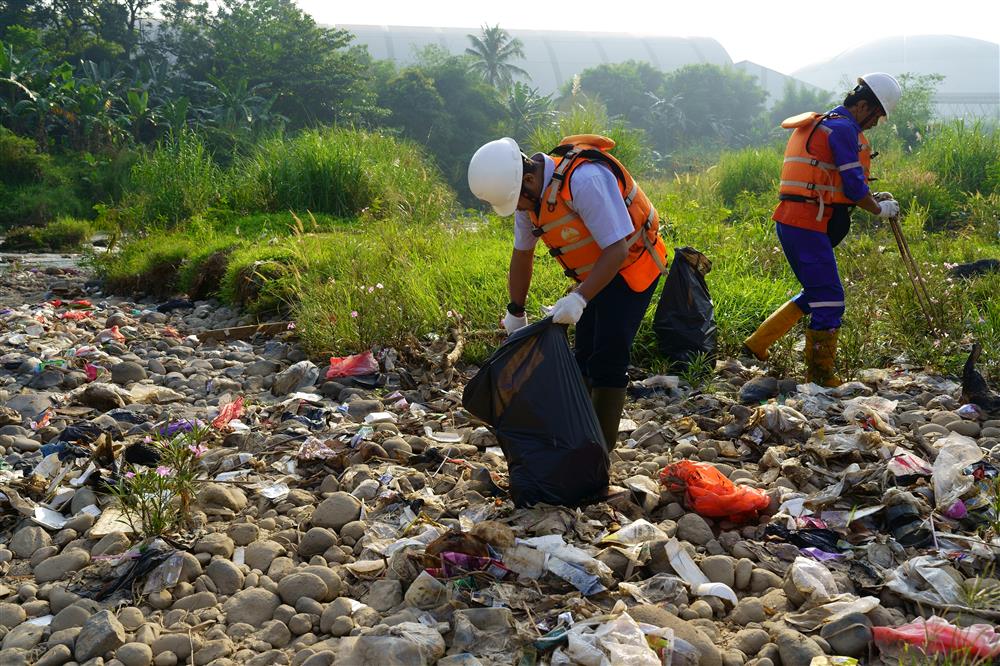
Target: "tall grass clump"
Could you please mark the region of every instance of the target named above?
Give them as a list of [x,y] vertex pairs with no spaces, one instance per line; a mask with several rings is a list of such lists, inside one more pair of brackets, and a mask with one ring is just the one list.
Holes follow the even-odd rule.
[[778,180],[782,163],[782,153],[772,148],[748,148],[726,153],[721,156],[716,170],[718,178],[718,192],[727,206],[732,206],[736,203],[738,195],[745,192],[753,194],[773,193],[776,197]]
[[653,167],[652,152],[643,131],[630,127],[622,120],[610,119],[604,107],[597,102],[577,103],[568,111],[559,115],[556,125],[547,124],[536,127],[531,133],[528,140],[528,146],[522,147],[524,151],[548,152],[557,146],[564,137],[581,134],[599,134],[610,138],[615,141],[615,147],[609,152],[624,165],[635,178],[639,179],[651,173]]
[[966,194],[982,193],[991,194],[990,189],[997,185],[992,172],[1000,161],[1000,133],[978,121],[971,123],[956,121],[951,124],[942,126],[922,147],[918,153],[919,161],[923,166],[939,175],[944,183],[958,192]]
[[163,141],[154,149],[140,156],[131,170],[128,191],[118,208],[116,218],[123,221],[126,228],[132,230],[144,230],[154,226],[173,227],[195,215],[219,205],[224,201],[225,187],[225,174],[215,162],[200,136],[189,130]]
[[363,216],[373,219],[384,219],[396,216],[420,222],[442,219],[455,200],[431,162],[416,145],[380,134],[341,128],[324,128],[304,132],[293,138],[277,137],[263,143],[242,166],[237,189],[237,207],[270,211],[309,211],[347,218]]
[[900,164],[883,179],[877,182],[877,189],[891,191],[905,213],[915,206],[923,207],[927,211],[928,229],[939,229],[948,227],[956,212],[961,206],[960,194],[944,183],[942,178],[938,173],[912,161]]

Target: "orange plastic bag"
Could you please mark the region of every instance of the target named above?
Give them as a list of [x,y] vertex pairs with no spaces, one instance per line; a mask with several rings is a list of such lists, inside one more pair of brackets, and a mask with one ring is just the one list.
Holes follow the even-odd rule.
[[770,505],[770,499],[764,492],[750,487],[735,484],[712,465],[684,460],[667,466],[660,473],[660,481],[668,491],[676,493],[684,492],[685,507],[705,517],[718,518],[727,518],[734,522],[743,522],[756,518],[757,514]]

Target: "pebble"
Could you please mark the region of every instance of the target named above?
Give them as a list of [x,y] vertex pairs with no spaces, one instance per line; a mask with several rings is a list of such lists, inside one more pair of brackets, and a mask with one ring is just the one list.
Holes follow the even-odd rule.
[[[437,385],[442,359],[406,367],[385,347],[377,388],[366,378],[319,379],[325,369],[294,340],[256,338],[208,343],[163,336],[164,324],[187,334],[251,321],[212,301],[199,301],[168,314],[152,311],[158,303],[135,303],[107,294],[92,294],[98,316],[39,343],[57,349],[94,344],[94,364],[107,369],[96,382],[55,370],[35,371],[41,359],[21,346],[0,343],[6,374],[0,374],[0,453],[7,468],[34,470],[44,443],[55,442],[69,424],[112,431],[115,445],[130,446],[169,421],[214,418],[220,405],[243,395],[247,411],[236,429],[215,429],[202,458],[211,480],[200,484],[192,501],[191,524],[180,532],[180,568],[176,583],[133,600],[127,592],[100,604],[68,590],[97,589],[113,570],[106,560],[143,541],[140,534],[96,523],[89,506],[107,512],[113,501],[85,485],[57,508],[67,523],[53,530],[26,520],[11,522],[0,550],[0,660],[5,666],[23,663],[128,666],[230,666],[436,663],[447,666],[513,662],[535,620],[552,624],[563,610],[582,621],[593,611],[570,584],[552,575],[512,577],[470,604],[469,591],[425,572],[441,559],[426,553],[430,526],[472,533],[442,536],[439,552],[487,545],[513,568],[531,566],[510,555],[518,539],[561,537],[608,567],[600,576],[610,602],[626,599],[635,620],[672,629],[678,638],[674,666],[806,665],[821,653],[868,656],[872,625],[900,625],[914,616],[889,592],[869,615],[850,614],[805,635],[784,621],[795,610],[770,563],[791,567],[801,550],[764,530],[784,500],[821,492],[851,462],[864,466],[884,464],[875,451],[817,455],[812,449],[822,431],[878,442],[878,436],[841,421],[841,407],[848,399],[880,396],[898,403],[886,420],[900,434],[881,438],[925,456],[938,439],[956,433],[977,439],[984,450],[1000,445],[1000,419],[960,418],[959,389],[934,376],[894,369],[890,388],[855,382],[825,395],[799,393],[794,379],[774,379],[720,360],[717,373],[725,394],[676,390],[628,401],[623,441],[610,461],[613,481],[633,488],[626,497],[571,510],[551,508],[516,511],[494,488],[507,482],[497,437],[459,408],[465,366],[456,365],[455,383]],[[757,518],[741,522],[696,514],[681,493],[666,492],[658,481],[663,466],[680,459],[710,461],[724,477],[766,491],[771,505]],[[664,546],[675,537],[707,578],[735,590],[737,604],[679,586]],[[641,516],[663,532],[644,545],[651,559],[638,565],[598,540],[603,529],[613,532]],[[0,313],[4,335],[39,322],[23,314],[47,297],[20,284],[51,284],[53,275],[24,273],[15,288],[28,309]],[[119,326],[127,340],[93,344],[100,322]],[[867,585],[837,570],[838,592],[854,593]],[[636,605],[625,590],[625,577],[657,602]],[[51,423],[36,430],[26,424],[54,405]],[[328,458],[311,460],[298,454],[312,446]],[[502,590],[508,607],[491,607],[491,595]],[[970,571],[955,564],[956,582],[967,584]],[[48,628],[27,624],[30,619],[52,614]],[[829,468],[831,477],[812,472],[804,463]],[[26,488],[21,496],[36,503],[42,496]],[[61,281],[82,286],[83,278],[59,276]],[[910,553],[898,551],[895,566]]]
[[677,538],[698,545],[704,545],[714,538],[712,530],[706,521],[702,517],[695,513],[687,513],[677,521]]

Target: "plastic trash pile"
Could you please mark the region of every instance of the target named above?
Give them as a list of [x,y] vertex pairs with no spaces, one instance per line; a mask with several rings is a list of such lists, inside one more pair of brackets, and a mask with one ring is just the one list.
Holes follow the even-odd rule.
[[[110,297],[78,270],[0,272],[0,640],[0,663],[245,664],[502,664],[836,666],[912,663],[921,655],[990,660],[999,656],[1000,582],[994,572],[998,556],[1000,416],[963,401],[959,381],[904,367],[868,370],[858,380],[833,390],[765,377],[733,360],[720,361],[714,393],[699,393],[674,376],[637,377],[614,451],[585,469],[590,454],[553,456],[561,473],[539,480],[538,441],[563,438],[586,453],[599,431],[588,422],[570,429],[551,420],[556,407],[532,411],[529,386],[506,394],[487,385],[476,402],[464,388],[479,369],[454,363],[455,338],[427,338],[404,350],[383,349],[311,359],[296,344],[294,327],[273,323],[262,334],[243,316],[216,303],[178,299],[162,303]],[[173,533],[149,540],[125,520],[108,491],[130,465],[156,471],[159,438],[176,436],[199,421],[208,430],[187,522]],[[527,366],[559,356],[564,337],[504,347]],[[575,506],[536,504],[545,494],[585,491],[595,476],[611,479],[597,500]],[[585,395],[569,389],[558,409],[586,409]]]

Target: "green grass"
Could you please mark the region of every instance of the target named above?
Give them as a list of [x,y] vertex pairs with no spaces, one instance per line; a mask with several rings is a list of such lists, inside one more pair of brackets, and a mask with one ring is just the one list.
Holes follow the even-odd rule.
[[768,194],[775,198],[777,194],[778,175],[781,169],[783,152],[779,149],[771,148],[745,149],[723,154],[717,166],[719,187],[719,193],[724,203],[730,206],[735,205],[739,196],[744,193],[757,194]]
[[[411,335],[445,331],[460,315],[464,329],[470,332],[468,358],[479,359],[499,341],[499,321],[506,299],[506,274],[512,239],[511,222],[488,215],[456,219],[444,211],[432,219],[417,219],[413,207],[389,206],[378,220],[366,213],[344,216],[281,212],[239,213],[227,208],[206,210],[175,230],[158,230],[131,240],[120,253],[101,258],[100,264],[111,289],[162,294],[195,290],[200,294],[215,294],[260,315],[295,317],[301,337],[312,352],[354,353],[375,344],[401,344]],[[863,367],[884,366],[900,360],[952,372],[960,370],[970,341],[977,338],[987,350],[1000,348],[1000,274],[959,281],[949,279],[946,265],[1000,256],[997,229],[1000,194],[964,195],[954,181],[934,172],[935,183],[956,201],[948,230],[935,231],[932,208],[916,198],[902,219],[905,235],[944,317],[941,336],[929,334],[888,227],[862,211],[855,211],[852,232],[836,251],[847,294],[847,313],[841,337],[840,371],[850,379]],[[772,311],[800,290],[773,233],[773,194],[765,188],[767,153],[724,158],[726,166],[703,173],[641,181],[665,221],[664,234],[670,247],[692,245],[714,261],[706,280],[714,300],[722,355],[736,355],[744,338]],[[533,318],[540,316],[540,305],[553,303],[569,284],[540,246],[528,308]],[[794,376],[801,371],[801,354],[795,348],[803,333],[799,327],[773,348],[771,368]],[[648,368],[661,369],[651,325],[652,306],[635,342],[635,360]],[[909,168],[930,173],[914,156],[890,155],[884,165],[898,187],[911,182]],[[1000,358],[986,358],[980,367],[990,378],[1000,378]],[[722,181],[733,180],[731,203],[722,196]]]
[[128,191],[119,204],[106,216],[109,221],[116,222],[126,230],[137,231],[159,226],[173,227],[214,207],[221,206],[225,201],[227,182],[226,174],[215,162],[202,139],[194,132],[184,131],[175,138],[164,140],[155,148],[139,156],[130,173]]
[[242,210],[286,211],[290,210],[323,213],[342,218],[386,219],[400,217],[420,222],[441,219],[453,204],[454,197],[416,145],[379,134],[347,129],[332,128],[306,131],[291,139],[280,137],[262,143],[252,156],[238,165],[235,174],[235,207]]
[[921,163],[927,168],[935,172],[959,192],[991,194],[996,184],[991,171],[1000,161],[1000,133],[989,130],[979,122],[971,123],[957,121],[941,128],[932,139],[924,142],[918,154]]
[[6,251],[64,251],[77,250],[84,246],[94,234],[94,225],[89,221],[70,218],[61,218],[42,226],[16,227],[5,232],[2,249]]

